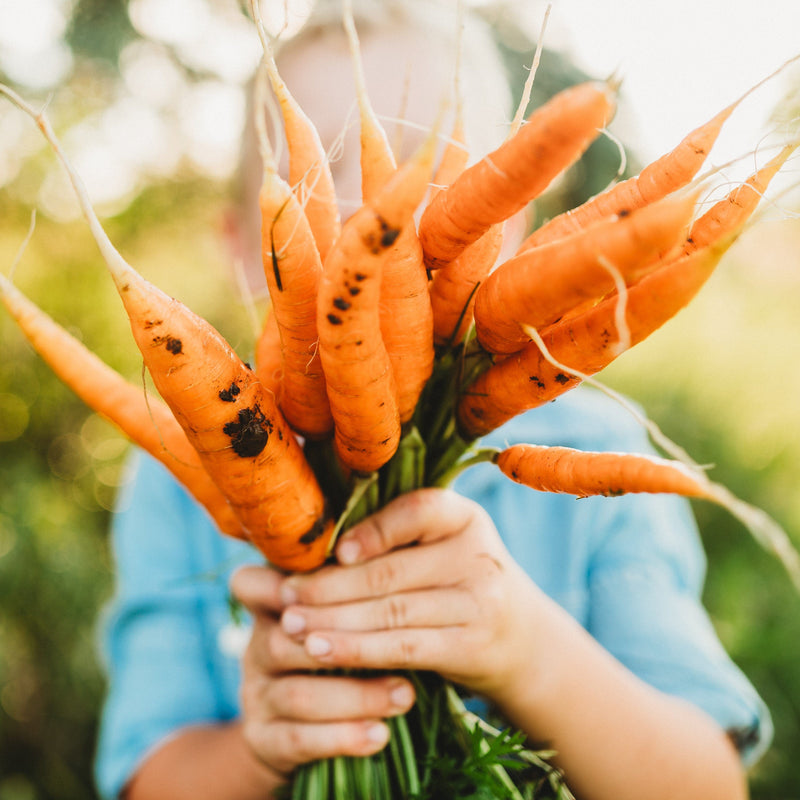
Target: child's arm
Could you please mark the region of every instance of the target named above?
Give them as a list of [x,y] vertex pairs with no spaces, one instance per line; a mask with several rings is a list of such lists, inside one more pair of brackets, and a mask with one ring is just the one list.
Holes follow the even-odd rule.
[[[494,700],[511,722],[534,739],[556,749],[569,782],[581,798],[741,798],[747,794],[743,771],[735,750],[718,724],[690,704],[650,688],[617,662],[564,611],[541,592],[507,554],[490,519],[479,506],[449,491],[425,490],[401,498],[343,537],[336,552],[347,567],[326,568],[314,574],[287,578],[281,593],[288,606],[282,617],[284,628],[322,666],[432,669]],[[297,632],[301,618],[306,626]]]

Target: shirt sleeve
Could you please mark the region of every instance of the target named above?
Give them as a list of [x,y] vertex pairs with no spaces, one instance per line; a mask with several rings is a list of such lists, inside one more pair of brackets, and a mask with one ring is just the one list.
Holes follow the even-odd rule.
[[182,725],[229,718],[235,713],[220,693],[218,647],[206,622],[210,608],[224,614],[226,582],[208,573],[216,558],[207,551],[223,538],[212,530],[203,510],[150,458],[137,452],[129,466],[133,476],[122,492],[112,524],[112,546],[116,570],[116,590],[101,622],[101,649],[108,679],[108,689],[101,722],[95,768],[97,787],[104,798],[116,798],[147,753]]
[[[523,487],[500,485],[484,498],[496,506],[495,517],[515,557],[539,585],[576,617],[592,636],[631,672],[660,691],[685,699],[709,714],[734,739],[745,765],[753,765],[768,747],[774,734],[769,711],[752,685],[724,649],[701,599],[707,562],[691,507],[687,499],[663,494],[634,494],[623,497],[574,499],[567,496],[537,493],[529,500],[512,493]],[[494,437],[496,443],[521,441],[568,446],[589,450],[654,453],[643,427],[614,402],[582,387],[532,414],[519,417]]]
[[771,741],[773,732],[770,715],[760,696],[723,648],[701,599],[705,559],[689,504],[679,498],[660,496],[625,497],[623,505],[606,504],[602,511],[608,518],[597,522],[608,533],[594,555],[589,572],[588,631],[625,666],[649,684],[666,693],[686,699],[710,715],[732,736],[747,767],[758,760]]

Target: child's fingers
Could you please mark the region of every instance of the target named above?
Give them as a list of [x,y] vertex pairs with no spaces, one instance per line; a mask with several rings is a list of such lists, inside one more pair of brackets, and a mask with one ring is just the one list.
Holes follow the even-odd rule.
[[334,567],[320,570],[315,573],[291,576],[285,580],[282,589],[282,597],[286,606],[295,604],[312,605],[328,605],[352,602],[404,592],[453,585],[461,578],[457,548],[447,547],[453,540],[417,547],[409,547],[387,553],[351,567]]
[[414,701],[413,687],[408,681],[400,677],[388,676],[366,679],[339,676],[317,675],[288,675],[275,678],[269,683],[264,700],[274,717],[304,722],[361,721],[396,716],[409,710]]
[[300,764],[342,755],[365,756],[378,752],[387,744],[389,737],[388,727],[380,719],[330,722],[296,722],[288,720],[275,720],[268,723],[246,722],[243,733],[252,750],[274,770],[287,774]]
[[430,670],[439,672],[445,676],[452,675],[455,667],[454,661],[464,657],[453,655],[462,651],[458,643],[463,637],[465,628],[455,626],[446,628],[407,628],[369,633],[329,631],[311,633],[305,640],[305,649],[318,665],[330,667],[400,670]]
[[273,675],[289,671],[313,669],[317,666],[305,651],[301,644],[286,634],[274,618],[255,618],[250,642],[245,655],[246,660],[259,675]]
[[280,588],[282,576],[274,570],[264,566],[248,565],[237,569],[232,575],[230,581],[230,589],[234,597],[252,613],[272,613],[279,612],[283,607],[280,595]]
[[477,508],[472,502],[449,490],[431,488],[404,494],[341,536],[336,552],[340,563],[353,564],[362,562],[411,543],[434,541],[457,533],[470,523]]
[[299,639],[314,631],[373,631],[403,628],[441,627],[466,624],[480,614],[474,595],[464,588],[449,587],[432,591],[405,592],[353,603],[340,603],[329,606],[291,606],[285,610],[281,618],[281,624],[285,633]]

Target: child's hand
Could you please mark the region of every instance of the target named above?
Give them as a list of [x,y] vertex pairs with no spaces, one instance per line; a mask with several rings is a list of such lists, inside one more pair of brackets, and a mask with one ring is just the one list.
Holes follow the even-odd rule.
[[509,556],[488,514],[478,505],[449,490],[427,489],[404,495],[342,536],[335,551],[341,565],[325,567],[314,573],[286,578],[280,591],[287,606],[280,619],[283,630],[303,646],[317,667],[331,667],[432,670],[504,704],[515,682],[535,675],[531,646],[535,634],[532,622],[544,596]]
[[243,736],[256,757],[277,773],[287,775],[298,765],[305,762],[339,755],[368,755],[380,750],[388,742],[388,729],[381,719],[408,711],[414,700],[413,689],[406,680],[390,676],[367,680],[310,674],[307,670],[318,669],[320,665],[307,654],[301,644],[284,633],[278,621],[284,605],[280,597],[281,574],[265,567],[246,567],[236,571],[231,583],[233,593],[253,615],[253,631],[244,657],[241,694]]

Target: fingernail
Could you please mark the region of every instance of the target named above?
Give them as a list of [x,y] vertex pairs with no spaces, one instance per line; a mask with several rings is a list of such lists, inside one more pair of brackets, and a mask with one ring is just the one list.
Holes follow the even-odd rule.
[[306,626],[305,619],[301,614],[291,611],[283,612],[281,619],[281,624],[285,632],[289,634],[296,634],[302,632]]
[[390,701],[396,708],[404,709],[408,708],[413,702],[413,692],[410,686],[405,683],[400,683],[390,691]]
[[340,544],[337,550],[337,553],[340,563],[347,565],[356,563],[360,557],[361,547],[357,541],[351,539],[347,539]]
[[371,742],[378,744],[385,744],[389,738],[389,732],[387,726],[381,723],[374,723],[369,726],[366,731],[367,739]]
[[313,635],[306,638],[306,650],[308,654],[314,657],[324,656],[330,653],[332,649],[332,646],[329,640],[319,636]]
[[296,589],[292,585],[287,582],[284,582],[280,590],[281,599],[285,606],[297,603],[298,599],[298,594]]

